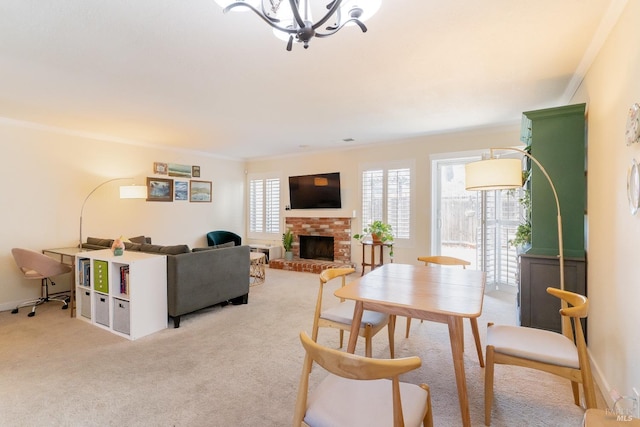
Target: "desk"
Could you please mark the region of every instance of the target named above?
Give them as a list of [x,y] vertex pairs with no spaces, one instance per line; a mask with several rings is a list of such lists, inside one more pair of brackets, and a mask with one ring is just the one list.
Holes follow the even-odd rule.
[[386,264],[334,292],[336,297],[356,301],[347,352],[354,353],[363,311],[368,310],[444,323],[448,324],[456,380],[463,427],[471,426],[463,354],[463,319],[480,317],[482,310],[485,282],[485,275],[482,271],[471,270],[435,268],[401,264]]
[[71,274],[72,280],[70,292],[70,301],[69,305],[70,317],[75,317],[75,289],[76,285],[75,276],[76,272],[75,261],[75,255],[87,250],[76,247],[69,247],[67,248],[62,248],[46,249],[42,250],[43,254],[56,258],[63,264],[71,266],[72,269]]
[[[362,270],[361,277],[365,272],[365,267],[369,266],[372,270],[384,264],[384,247],[389,247],[393,250],[393,242],[375,242],[370,240],[368,241],[362,241]],[[370,247],[370,264],[365,261],[366,250],[365,249],[367,246]],[[375,249],[379,247],[379,263],[376,264],[375,259]],[[391,262],[393,263],[393,258],[391,258]]]

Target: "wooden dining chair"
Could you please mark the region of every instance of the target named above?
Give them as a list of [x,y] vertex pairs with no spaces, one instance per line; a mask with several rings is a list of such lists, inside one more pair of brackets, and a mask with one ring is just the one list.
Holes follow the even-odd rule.
[[[417,258],[419,261],[424,262],[426,266],[432,265],[443,266],[441,265],[450,266],[462,266],[462,268],[466,270],[466,266],[470,265],[470,262],[458,258],[447,256],[422,256]],[[469,318],[477,352],[480,366],[484,368],[484,361],[477,320],[476,318]],[[410,327],[411,323],[411,318],[407,316],[406,329],[406,338],[409,338]]]
[[[325,347],[318,344],[301,331],[300,339],[306,352],[294,413],[293,426],[341,426],[358,427],[419,426],[432,427],[433,419],[429,387],[425,384],[418,385],[400,382],[398,376],[421,367],[421,360],[417,356],[395,359],[377,359],[356,355]],[[309,393],[309,378],[313,361],[330,373]]]
[[[342,348],[344,339],[344,331],[350,331],[354,312],[355,301],[346,301],[342,299],[340,303],[330,308],[323,308],[323,297],[327,283],[337,278],[341,278],[341,286],[345,286],[347,276],[356,270],[352,268],[331,268],[322,271],[319,277],[320,284],[316,303],[312,334],[312,339],[317,342],[318,332],[319,328],[326,327],[339,329],[340,337],[340,348]],[[394,358],[394,340],[395,316],[391,316],[387,314],[364,310],[362,317],[361,325],[358,335],[365,338],[365,356],[372,357],[372,337],[386,326],[388,326],[388,330],[390,351],[391,358]]]
[[527,327],[498,325],[489,324],[487,335],[485,379],[485,425],[490,426],[493,397],[494,364],[508,364],[540,370],[566,378],[571,381],[575,405],[580,406],[579,383],[582,384],[587,409],[596,407],[595,392],[588,354],[580,319],[587,317],[589,304],[587,297],[571,292],[549,287],[546,292],[561,299],[562,333]]

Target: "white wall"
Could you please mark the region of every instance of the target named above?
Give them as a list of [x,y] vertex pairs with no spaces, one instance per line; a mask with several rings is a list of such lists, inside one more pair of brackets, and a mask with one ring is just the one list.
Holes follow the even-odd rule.
[[626,146],[624,137],[627,113],[632,104],[640,100],[640,1],[629,1],[623,14],[589,71],[575,99],[576,102],[588,101],[588,213],[589,227],[588,250],[588,295],[590,299],[590,308],[588,332],[589,348],[593,358],[598,381],[605,397],[609,399],[609,389],[616,388],[622,395],[631,395],[633,386],[640,390],[640,334],[637,328],[640,323],[640,311],[638,307],[640,296],[640,215],[631,216],[626,194],[626,173],[633,157],[640,162],[640,145]]
[[[394,141],[376,146],[360,147],[338,151],[294,155],[286,158],[269,159],[247,162],[248,173],[264,173],[273,172],[280,173],[284,184],[282,190],[283,206],[289,204],[287,181],[288,176],[314,173],[341,172],[342,210],[299,210],[283,211],[284,216],[323,216],[334,217],[345,216],[350,217],[355,209],[356,216],[352,223],[352,234],[361,232],[362,228],[360,213],[361,207],[359,180],[359,171],[361,164],[409,159],[415,161],[416,168],[415,181],[416,198],[414,207],[415,227],[413,242],[408,246],[396,245],[394,251],[394,262],[409,263],[417,263],[416,258],[421,255],[429,255],[431,248],[431,161],[430,156],[443,153],[455,153],[484,150],[490,147],[505,147],[519,144],[520,123],[516,123],[511,126],[477,131],[419,137],[408,140]],[[354,241],[352,245],[352,261],[359,265],[362,261],[361,246]]]
[[[11,256],[11,247],[23,247],[39,251],[45,248],[77,246],[79,237],[79,219],[82,202],[92,189],[106,180],[116,177],[134,177],[132,181],[118,181],[107,184],[96,191],[88,200],[84,210],[83,236],[113,238],[121,236],[148,235],[158,244],[187,244],[191,247],[206,246],[205,233],[215,229],[226,229],[244,235],[244,162],[188,153],[96,140],[24,125],[7,120],[0,120],[0,156],[3,160],[1,174],[4,187],[0,217],[2,236],[0,242],[0,310],[10,309],[15,303],[39,296],[39,286],[22,278]],[[119,185],[134,184],[146,185],[146,176],[153,176],[153,161],[201,166],[201,180],[213,181],[212,203],[164,202],[119,199]]]

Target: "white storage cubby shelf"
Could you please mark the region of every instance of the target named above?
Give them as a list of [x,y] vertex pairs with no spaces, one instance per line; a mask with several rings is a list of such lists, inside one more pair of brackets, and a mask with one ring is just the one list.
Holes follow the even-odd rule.
[[166,271],[166,256],[126,251],[120,256],[114,256],[110,249],[83,252],[76,255],[76,289],[76,307],[77,318],[131,340],[140,338],[166,328],[168,323]]

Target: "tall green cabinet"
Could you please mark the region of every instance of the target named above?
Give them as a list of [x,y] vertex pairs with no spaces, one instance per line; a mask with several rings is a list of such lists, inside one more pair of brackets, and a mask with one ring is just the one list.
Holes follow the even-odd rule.
[[[559,200],[562,218],[565,265],[565,289],[586,295],[586,255],[585,251],[586,221],[586,104],[578,104],[523,113],[521,140],[530,147],[531,153],[544,167],[555,185]],[[557,208],[550,184],[537,166],[530,161],[531,174],[527,185],[531,192],[531,222],[532,238],[531,247],[520,256],[520,276],[518,297],[520,325],[557,331],[561,329],[559,300],[545,293],[548,286],[560,287],[560,273],[558,248]]]

